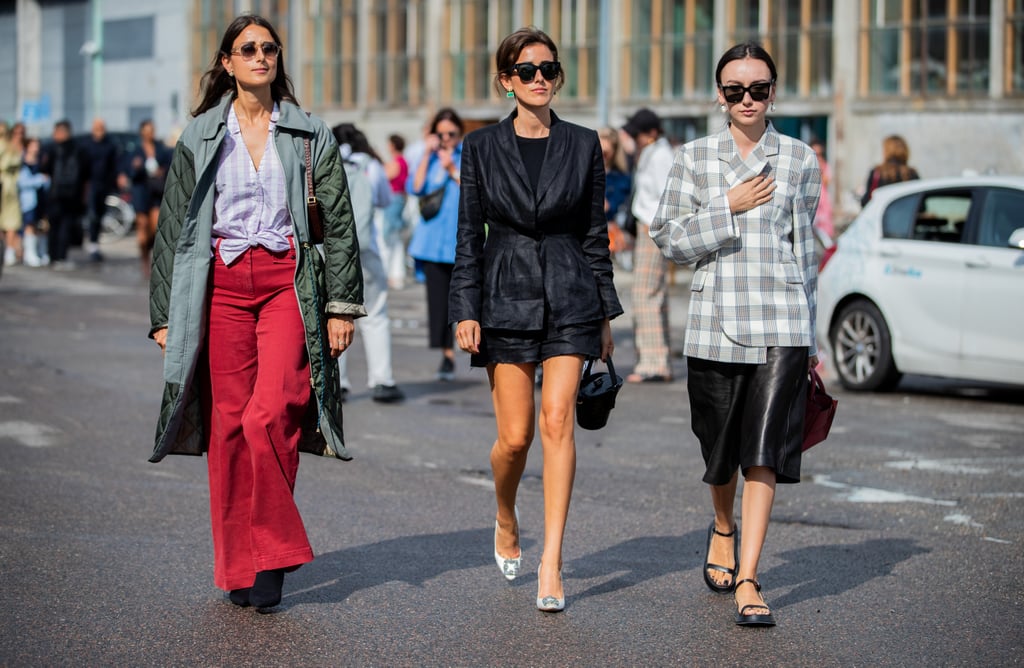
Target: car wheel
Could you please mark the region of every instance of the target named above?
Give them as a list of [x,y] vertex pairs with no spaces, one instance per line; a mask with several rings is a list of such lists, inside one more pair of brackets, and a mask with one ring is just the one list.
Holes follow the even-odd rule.
[[895,365],[892,355],[890,332],[884,319],[875,305],[869,301],[861,299],[844,306],[831,330],[830,337],[835,365],[842,385],[849,390],[884,390],[893,388],[899,381],[901,375]]

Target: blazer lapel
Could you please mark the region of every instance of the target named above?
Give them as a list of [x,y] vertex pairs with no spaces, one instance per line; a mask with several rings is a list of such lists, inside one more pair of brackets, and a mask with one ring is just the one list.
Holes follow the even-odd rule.
[[539,210],[541,202],[552,188],[548,186],[555,183],[561,170],[565,167],[562,159],[568,154],[567,135],[568,130],[552,110],[551,113],[551,127],[540,174],[538,181],[538,192],[534,193],[535,204]]
[[499,147],[508,161],[508,167],[519,179],[526,192],[533,193],[517,143],[513,122],[513,120],[518,112],[514,111],[499,123],[500,130],[497,135]]
[[764,134],[754,149],[746,159],[741,158],[728,127],[724,128],[719,135],[719,160],[727,164],[728,168],[723,170],[728,183],[732,186],[751,179],[764,173],[769,164],[769,156],[777,155],[779,151],[779,141],[778,136],[773,127],[769,122]]

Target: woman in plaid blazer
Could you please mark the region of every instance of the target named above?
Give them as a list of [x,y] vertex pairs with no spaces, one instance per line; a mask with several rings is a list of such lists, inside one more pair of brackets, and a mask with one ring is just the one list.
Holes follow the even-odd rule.
[[[802,142],[779,134],[765,117],[770,105],[774,108],[776,68],[769,54],[757,44],[735,45],[721,57],[716,70],[719,101],[729,123],[721,132],[686,144],[677,153],[650,234],[665,255],[679,264],[696,263],[684,347],[687,358],[692,427],[700,442],[716,517],[709,527],[704,579],[714,592],[736,592],[736,624],[771,626],[775,620],[760,593],[757,568],[769,521],[776,483],[798,483],[807,371],[818,362],[814,336],[816,268],[812,226],[820,192],[820,173],[815,152]],[[743,541],[739,540],[733,515],[739,470],[746,479],[742,501]]]

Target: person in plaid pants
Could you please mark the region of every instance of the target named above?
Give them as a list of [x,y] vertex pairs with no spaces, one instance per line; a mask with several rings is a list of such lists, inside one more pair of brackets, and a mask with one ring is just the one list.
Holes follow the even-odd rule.
[[634,332],[637,360],[633,372],[626,377],[626,382],[669,382],[672,378],[669,354],[667,272],[668,262],[648,234],[649,226],[655,215],[672,165],[673,155],[671,145],[662,134],[661,121],[657,114],[649,109],[640,109],[628,119],[623,129],[635,142],[638,156],[635,176],[632,209],[637,225],[634,258],[632,297],[634,313]]

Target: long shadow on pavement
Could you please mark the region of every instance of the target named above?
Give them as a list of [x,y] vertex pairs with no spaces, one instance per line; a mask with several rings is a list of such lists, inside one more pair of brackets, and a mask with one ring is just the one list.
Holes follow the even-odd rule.
[[772,596],[771,603],[777,607],[792,605],[811,599],[840,594],[854,589],[874,579],[889,576],[897,564],[919,554],[928,553],[929,549],[918,546],[914,541],[907,539],[872,539],[853,545],[830,545],[812,546],[788,551],[776,555],[787,562],[760,574],[759,578],[766,588],[793,587],[791,591],[781,596]]

